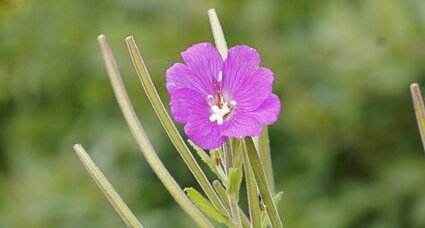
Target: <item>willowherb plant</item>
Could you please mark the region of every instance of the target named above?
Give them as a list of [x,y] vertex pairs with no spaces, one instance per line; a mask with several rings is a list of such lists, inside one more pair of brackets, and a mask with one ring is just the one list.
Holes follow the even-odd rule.
[[[133,109],[111,51],[103,34],[98,37],[108,75],[119,106],[136,141],[151,167],[165,187],[190,218],[200,227],[212,227],[218,223],[231,227],[283,227],[276,205],[282,197],[282,192],[275,193],[268,134],[266,125],[270,125],[277,119],[280,112],[280,102],[278,97],[272,93],[273,74],[268,68],[259,67],[260,59],[259,54],[253,49],[247,46],[237,46],[228,50],[218,18],[214,9],[209,9],[208,14],[216,47],[208,43],[196,44],[181,54],[185,64],[176,63],[167,72],[167,89],[171,96],[171,112],[177,122],[185,124],[184,130],[190,140],[188,142],[206,165],[217,176],[217,180],[209,181],[171,119],[153,84],[133,37],[128,37],[126,41],[134,66],[145,91],[161,123],[178,152],[202,189],[203,193],[193,188],[182,189],[170,174],[157,155]],[[143,227],[87,154],[82,145],[75,145],[74,148],[84,165],[99,187],[121,217],[129,227]],[[245,179],[249,210],[249,217],[239,206],[239,194],[243,177]]]

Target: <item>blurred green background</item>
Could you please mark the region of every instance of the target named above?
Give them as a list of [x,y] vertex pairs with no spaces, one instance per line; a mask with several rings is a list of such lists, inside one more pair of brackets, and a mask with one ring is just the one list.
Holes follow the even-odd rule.
[[270,128],[274,172],[278,188],[286,192],[280,206],[286,227],[352,228],[361,227],[396,228],[425,227],[425,158],[416,125],[409,90],[410,82],[419,82],[425,89],[425,2],[421,0],[288,0],[250,1],[152,0],[68,0],[0,0],[0,227],[125,227],[122,222],[86,173],[72,149],[74,143],[83,143],[97,163],[146,227],[191,227],[195,226],[176,204],[150,169],[135,143],[115,102],[103,65],[96,38],[99,33],[106,34],[115,54],[129,92],[144,126],[160,156],[181,186],[198,186],[161,128],[135,74],[124,41],[125,36],[134,35],[161,95],[168,104],[168,97],[164,86],[166,69],[180,60],[180,53],[192,44],[212,40],[206,12],[211,6],[217,9],[229,45],[246,44],[256,48],[262,55],[262,64],[275,72],[274,90],[281,97],[283,111],[278,122]]

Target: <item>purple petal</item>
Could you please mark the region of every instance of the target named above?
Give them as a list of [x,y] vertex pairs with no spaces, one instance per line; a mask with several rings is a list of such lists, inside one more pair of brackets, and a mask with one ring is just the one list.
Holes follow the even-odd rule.
[[180,123],[185,123],[189,122],[189,120],[193,119],[208,118],[210,114],[209,107],[208,103],[205,96],[201,94],[197,91],[190,89],[185,88],[174,91],[176,92],[171,95],[170,105],[171,107],[171,112],[176,121]]
[[177,90],[183,88],[188,88],[193,89],[205,95],[208,94],[214,94],[213,79],[216,79],[222,68],[223,60],[216,48],[211,43],[201,43],[192,46],[182,53],[182,57],[186,64],[176,64],[167,70],[167,88],[170,94],[174,93]]
[[257,51],[247,46],[237,46],[230,49],[228,57],[223,65],[223,77],[222,86],[223,94],[229,99],[235,100],[237,103],[236,108],[244,112],[256,110],[272,92],[273,73],[268,68],[259,67],[260,57]]
[[253,112],[259,122],[264,125],[270,125],[274,123],[278,118],[281,110],[281,106],[280,101],[278,96],[274,94],[272,94],[254,111]]
[[223,135],[230,136],[228,137],[242,138],[248,136],[256,136],[260,134],[262,129],[260,123],[256,117],[253,113],[235,113],[229,120],[225,121],[225,122],[223,126]]
[[210,122],[207,116],[207,118],[189,122],[189,123],[184,126],[185,133],[189,136],[187,137],[198,146],[204,149],[209,150],[214,149],[219,147],[227,140],[227,136],[222,136],[221,133],[220,126],[214,122]]

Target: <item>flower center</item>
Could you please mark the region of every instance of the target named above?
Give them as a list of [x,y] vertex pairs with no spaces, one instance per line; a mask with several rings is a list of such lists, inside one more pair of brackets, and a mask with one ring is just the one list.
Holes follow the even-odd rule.
[[229,102],[223,102],[223,98],[221,96],[220,99],[215,105],[211,106],[211,110],[212,114],[209,117],[210,122],[214,122],[216,121],[218,125],[222,125],[224,121],[229,115],[231,111],[236,105],[236,101],[232,100]]
[[216,99],[214,99],[214,96],[210,95],[206,96],[208,101],[211,106],[211,114],[209,117],[210,122],[214,122],[216,121],[218,125],[222,125],[225,119],[230,116],[230,114],[232,110],[236,105],[236,101],[232,100],[228,101],[225,101],[225,99],[221,91],[220,90],[220,85],[222,81],[223,77],[222,71],[220,71],[217,78],[217,81],[214,81],[214,86],[216,93]]

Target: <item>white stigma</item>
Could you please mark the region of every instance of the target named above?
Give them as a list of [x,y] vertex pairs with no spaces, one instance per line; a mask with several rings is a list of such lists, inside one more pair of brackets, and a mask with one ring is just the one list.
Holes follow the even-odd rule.
[[222,71],[220,71],[218,77],[218,82],[221,82],[222,80]]
[[[217,122],[218,125],[222,125],[224,121],[224,117],[228,114],[229,114],[231,110],[229,107],[228,102],[224,102],[221,108],[216,105],[213,105],[211,108],[212,113],[209,117],[210,122],[218,121]],[[236,101],[232,100],[231,99],[230,104],[234,106],[236,105]]]

